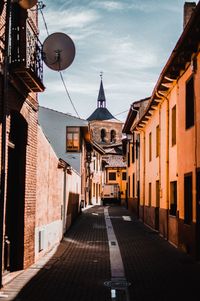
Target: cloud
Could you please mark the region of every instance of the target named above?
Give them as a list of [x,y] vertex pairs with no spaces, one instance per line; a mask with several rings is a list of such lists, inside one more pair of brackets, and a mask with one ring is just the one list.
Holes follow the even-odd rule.
[[[77,9],[73,8],[71,9],[60,11],[56,11],[56,13],[52,10],[51,9],[44,14],[48,29],[51,34],[51,32],[60,31],[79,30],[91,25],[97,21],[100,17],[100,16],[95,10],[78,8]],[[44,29],[41,31],[41,35],[45,35],[45,30],[43,25],[42,27],[42,20],[40,20],[40,21],[41,26],[39,27]]]
[[103,1],[99,2],[96,1],[92,3],[93,6],[97,8],[101,8],[109,11],[120,10],[124,9],[125,7],[125,6],[122,2],[110,1]]
[[[137,41],[137,42],[128,36],[123,38],[112,37],[107,37],[104,42],[103,40],[99,41],[101,47],[98,54],[98,57],[91,58],[90,64],[100,64],[104,65],[108,64],[111,66],[115,66],[116,69],[124,70],[127,69],[132,71],[135,70],[141,70],[151,68],[156,66],[157,64],[156,48],[153,49],[153,45],[148,45],[148,48],[144,46],[145,41]],[[105,48],[106,46],[107,40],[109,40],[109,48]]]

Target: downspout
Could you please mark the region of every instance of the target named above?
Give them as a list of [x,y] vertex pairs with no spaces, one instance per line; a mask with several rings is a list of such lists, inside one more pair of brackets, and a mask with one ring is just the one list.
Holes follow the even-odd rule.
[[[159,149],[159,209],[158,209],[160,212],[160,205],[161,189],[161,109],[159,104],[159,147],[158,145]],[[158,226],[160,230],[160,218],[159,219],[159,226]],[[160,216],[160,214],[158,215]]]
[[145,223],[145,215],[144,217],[145,209],[145,189],[146,173],[146,140],[145,133],[142,129],[143,135],[143,159],[144,163],[143,172],[143,220]]
[[[197,63],[197,57],[195,56],[192,61],[192,70],[194,82],[194,122],[195,138],[195,149],[194,147],[195,155],[195,175],[197,175],[197,171],[198,157],[198,147],[197,143],[198,135],[197,118],[197,111],[195,89],[196,79]],[[196,189],[197,191],[197,186]]]
[[64,235],[66,228],[66,166],[63,170],[64,174],[63,181],[64,181],[63,190],[63,206],[62,210],[63,226],[63,232],[62,234]]
[[[137,127],[136,131],[140,132],[138,133],[143,133],[143,222],[145,222],[144,216],[145,208],[145,185],[146,169],[146,144],[145,131],[141,129],[138,129]],[[140,156],[141,148],[140,146],[139,151],[139,160],[140,160],[142,156]],[[140,167],[140,162],[139,165]]]
[[[166,208],[167,212],[166,219],[167,226],[166,233],[166,238],[168,241],[169,233],[169,101],[168,97],[162,94],[162,96],[166,101],[167,108],[166,109],[166,159],[165,163],[166,169]],[[160,114],[160,106],[159,109],[159,118],[161,117]],[[161,160],[160,158],[160,162],[161,164]],[[161,165],[160,163],[159,165]],[[160,123],[160,120],[159,121]],[[160,168],[161,170],[161,167]]]
[[[137,140],[137,135],[136,138],[134,134],[133,138],[134,136],[135,142],[133,139],[133,145],[132,151],[136,152],[135,153],[135,181],[134,186],[135,184],[136,189],[133,190],[133,191],[135,190],[134,200],[135,198],[135,194],[137,197],[137,208],[136,215],[137,213],[137,218],[139,218],[139,214],[138,213],[139,209],[138,194],[137,187],[138,185],[137,186],[138,180],[138,165],[137,163],[138,159],[136,155],[137,155],[137,153],[139,158],[139,153],[137,147],[138,149]],[[135,144],[136,147],[134,147]]]
[[165,98],[167,102],[167,110],[166,115],[167,113],[166,120],[167,118],[166,123],[167,136],[166,147],[166,197],[167,215],[167,241],[169,237],[169,100],[166,96]]
[[195,189],[195,198],[194,198],[196,202],[195,209],[196,207],[196,221],[195,238],[196,258],[198,258],[199,248],[199,224],[198,217],[199,219],[198,212],[198,204],[199,200],[197,198],[197,176],[198,158],[198,146],[197,142],[198,136],[197,115],[197,109],[196,100],[197,100],[195,91],[196,91],[195,87],[196,81],[197,63],[197,55],[195,55],[192,61],[192,69],[194,84],[194,122],[195,140],[194,154],[195,158]]

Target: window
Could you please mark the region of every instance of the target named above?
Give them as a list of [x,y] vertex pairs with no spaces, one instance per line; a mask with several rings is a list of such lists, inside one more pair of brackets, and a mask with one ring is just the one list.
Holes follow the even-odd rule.
[[116,134],[115,130],[111,130],[110,135],[110,142],[112,142],[112,143],[116,142]]
[[95,197],[95,183],[93,183],[93,197]]
[[184,221],[186,224],[190,224],[192,221],[192,174],[186,174],[184,177]]
[[172,109],[172,146],[176,144],[176,104]]
[[159,124],[156,128],[156,156],[157,158],[160,154],[160,129]]
[[133,188],[132,193],[133,199],[135,196],[135,174],[133,174],[132,177],[132,182]]
[[152,159],[152,134],[150,131],[149,136],[149,161],[153,160]]
[[80,128],[78,127],[67,127],[66,130],[66,149],[67,153],[69,151],[78,152],[80,149]]
[[176,216],[177,206],[177,181],[172,181],[174,182],[170,182],[170,214]]
[[105,142],[106,133],[105,129],[101,129],[101,142]]
[[132,163],[136,162],[135,161],[135,154],[134,149],[135,151],[134,146],[133,144],[132,147]]
[[91,128],[90,133],[90,138],[93,139],[93,130]]
[[148,206],[151,206],[152,198],[152,185],[153,184],[149,183],[149,195],[148,202]]
[[137,181],[137,195],[138,201],[140,204],[140,181]]
[[133,139],[132,152],[132,163],[136,162],[135,161],[135,146],[134,148],[135,144],[135,136],[133,132]]
[[130,167],[130,143],[128,146],[127,160],[127,166]]
[[109,175],[109,180],[112,181],[116,181],[116,172],[110,172]]
[[186,107],[185,105],[186,114],[185,112],[186,118],[186,130],[194,125],[194,82],[193,75],[186,83]]
[[137,135],[136,142],[136,159],[140,158],[139,157],[139,151],[140,141],[140,137],[141,136]]
[[126,179],[126,172],[122,172],[122,180],[125,181]]

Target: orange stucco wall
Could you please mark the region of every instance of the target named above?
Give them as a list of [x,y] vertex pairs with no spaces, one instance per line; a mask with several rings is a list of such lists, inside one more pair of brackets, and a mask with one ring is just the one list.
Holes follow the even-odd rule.
[[[61,211],[61,207],[63,203],[63,170],[58,168],[58,159],[52,148],[47,140],[44,135],[40,127],[38,129],[38,146],[37,167],[38,165],[37,174],[37,184],[36,219],[35,246],[36,259],[46,252],[54,245],[59,242],[62,236],[62,228]],[[39,235],[39,231],[43,230],[44,247],[39,253]]]
[[192,74],[191,64],[178,82],[178,92],[177,103],[179,107],[178,122],[178,144],[177,155],[179,159],[178,162],[178,167],[179,187],[178,194],[180,210],[180,217],[184,219],[184,202],[181,200],[184,200],[184,174],[192,172],[193,190],[193,221],[196,221],[196,168],[200,166],[200,138],[199,140],[200,132],[200,91],[199,87],[200,79],[200,53],[197,58],[197,72],[193,74],[194,78],[195,100],[195,125],[189,129],[185,129],[185,106],[184,102],[185,98],[185,84]]

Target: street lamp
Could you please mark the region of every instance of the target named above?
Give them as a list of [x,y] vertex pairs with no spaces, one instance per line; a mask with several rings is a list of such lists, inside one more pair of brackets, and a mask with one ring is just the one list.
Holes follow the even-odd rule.
[[[3,237],[4,231],[4,214],[5,196],[6,162],[6,115],[7,111],[8,91],[8,87],[9,53],[9,44],[10,22],[10,15],[12,10],[11,7],[12,3],[18,3],[22,8],[27,9],[31,8],[37,4],[37,0],[7,0],[4,4],[6,3],[5,23],[4,46],[4,52],[3,75],[3,89],[1,105],[2,120],[1,118],[2,125],[1,129],[2,135],[1,140],[2,138],[1,145],[1,169],[0,192],[0,287],[2,287],[3,258],[4,235]],[[3,6],[0,7],[3,11]]]

